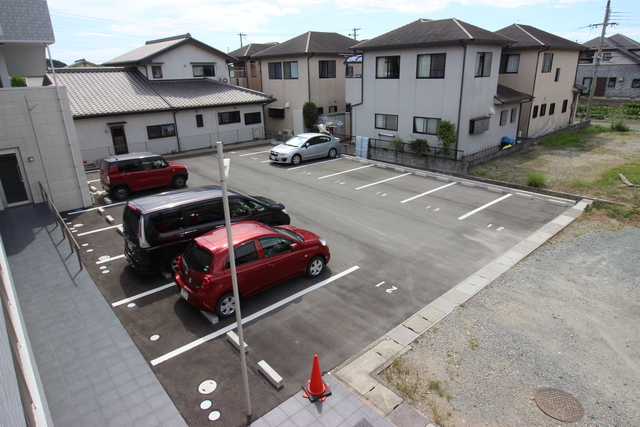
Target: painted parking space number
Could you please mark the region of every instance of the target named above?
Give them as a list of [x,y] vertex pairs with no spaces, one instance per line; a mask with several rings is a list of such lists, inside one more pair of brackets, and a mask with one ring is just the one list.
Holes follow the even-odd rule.
[[[392,287],[385,290],[387,293],[391,293],[399,288],[395,287],[396,286],[390,286]],[[376,287],[381,287],[381,286],[386,283],[384,281],[376,285]]]

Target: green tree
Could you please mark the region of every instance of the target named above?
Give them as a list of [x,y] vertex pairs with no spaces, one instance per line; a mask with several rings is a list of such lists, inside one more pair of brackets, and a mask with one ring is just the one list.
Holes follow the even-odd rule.
[[11,87],[26,87],[27,83],[25,78],[21,76],[12,76],[11,78],[10,76],[10,81]]
[[453,149],[453,146],[457,143],[458,139],[455,128],[455,124],[447,120],[439,120],[437,126],[436,134],[442,146],[438,151],[439,154],[449,155]]
[[318,108],[314,102],[308,101],[303,106],[303,119],[305,128],[309,129],[316,124],[318,117]]

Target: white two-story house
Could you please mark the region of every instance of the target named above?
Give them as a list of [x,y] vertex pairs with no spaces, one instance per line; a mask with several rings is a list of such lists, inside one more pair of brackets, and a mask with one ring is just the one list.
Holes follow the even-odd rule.
[[179,152],[212,147],[218,141],[232,143],[264,138],[263,106],[276,100],[260,92],[230,84],[228,63],[236,59],[186,35],[151,41],[139,48],[106,62],[99,68],[68,68],[57,70],[57,82],[68,89],[73,117],[81,147],[83,161],[89,165],[108,155],[142,151],[164,153]]
[[431,147],[441,146],[435,133],[439,120],[447,120],[454,124],[459,139],[452,154],[457,160],[501,143],[503,137],[516,139],[520,104],[531,99],[529,95],[498,85],[499,65],[502,48],[514,42],[505,37],[455,19],[433,20],[420,19],[400,28],[353,46],[353,50],[362,55],[362,74],[348,79],[348,101],[351,105],[353,135],[388,141],[395,138],[408,142],[415,138],[426,139]]
[[501,84],[533,95],[534,101],[523,106],[519,121],[520,136],[524,138],[539,136],[570,125],[573,121],[578,101],[579,91],[575,86],[576,75],[580,53],[584,49],[582,45],[527,25],[515,24],[495,32],[516,42],[504,47],[500,59],[499,80]]

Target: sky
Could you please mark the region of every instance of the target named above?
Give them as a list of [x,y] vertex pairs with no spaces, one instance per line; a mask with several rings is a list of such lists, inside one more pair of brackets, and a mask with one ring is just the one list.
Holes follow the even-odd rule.
[[[375,37],[420,19],[445,19],[454,18],[490,31],[496,31],[513,24],[529,25],[579,43],[583,43],[600,36],[605,16],[607,0],[341,0],[269,0],[47,0],[56,40],[50,48],[52,57],[69,65],[81,58],[100,64],[143,45],[146,41],[190,33],[192,37],[223,52],[230,52],[251,43],[283,42],[310,31],[333,32],[362,41]],[[636,0],[611,0],[610,23],[617,23],[606,27],[606,36],[619,33],[640,42],[640,2]]]

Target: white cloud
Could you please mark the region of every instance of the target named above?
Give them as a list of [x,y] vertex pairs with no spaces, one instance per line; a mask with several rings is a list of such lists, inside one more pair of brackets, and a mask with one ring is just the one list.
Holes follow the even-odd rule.
[[591,0],[428,0],[424,1],[418,0],[400,0],[396,1],[380,0],[348,0],[344,2],[337,2],[336,5],[339,9],[361,12],[391,12],[402,13],[425,14],[450,7],[475,6],[488,6],[502,8],[515,8],[523,6],[531,6],[535,5],[555,7],[561,5],[568,5],[576,3],[587,2]]

